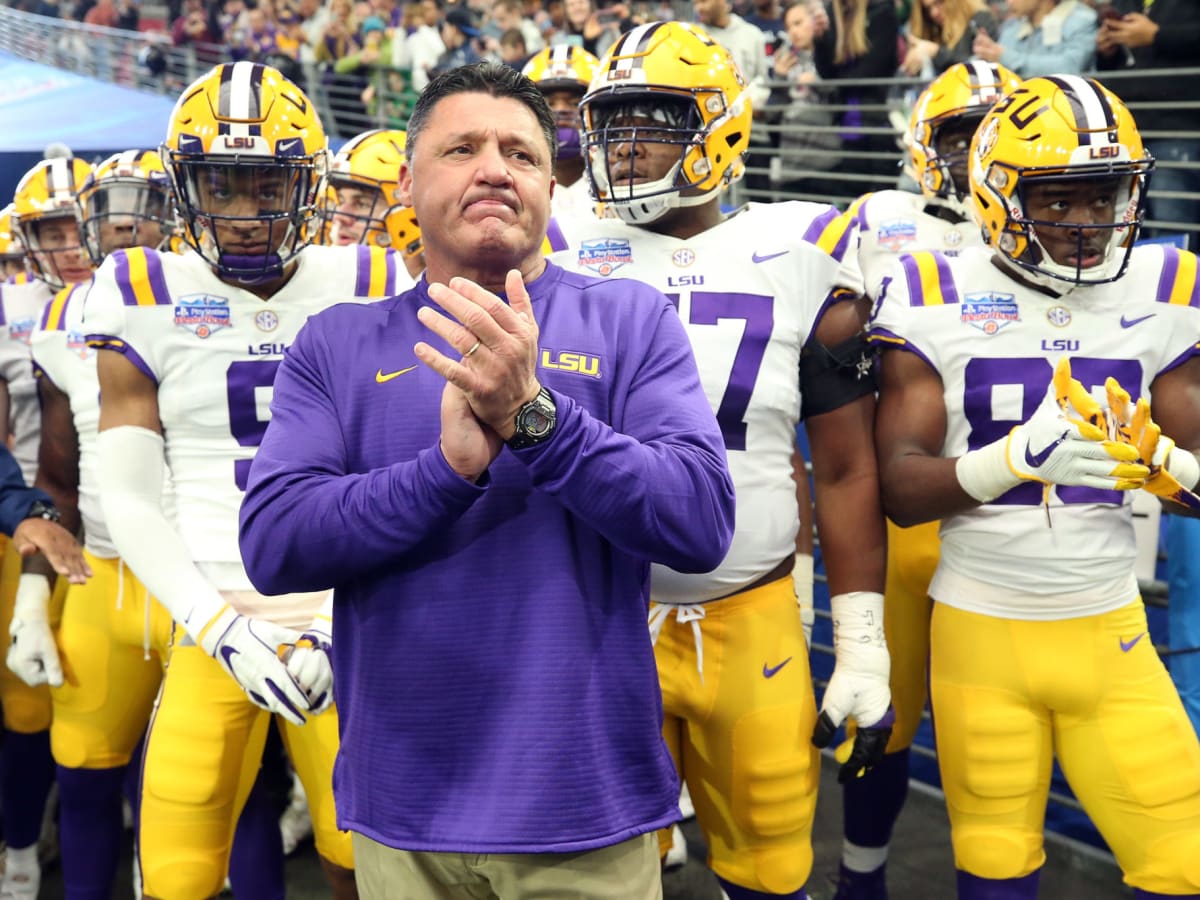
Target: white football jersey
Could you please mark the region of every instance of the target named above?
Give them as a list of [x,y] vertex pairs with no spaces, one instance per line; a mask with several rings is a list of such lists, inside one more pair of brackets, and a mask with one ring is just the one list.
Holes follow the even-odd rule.
[[[992,264],[989,249],[971,249],[952,259],[931,251],[904,256],[894,263],[872,316],[871,340],[915,352],[942,377],[948,429],[941,455],[952,459],[997,440],[1028,418],[1043,400],[1059,359],[1070,358],[1073,375],[1103,403],[1105,378],[1112,376],[1135,398],[1148,397],[1154,378],[1195,355],[1200,334],[1200,299],[1194,255],[1169,247],[1151,245],[1135,248],[1128,271],[1118,282],[1074,289],[1060,297],[1051,297],[1006,276]],[[941,559],[929,592],[939,602],[986,614],[1019,619],[1056,619],[1099,614],[1122,606],[1137,596],[1131,493],[1061,486],[1048,489],[1033,481],[1019,485],[992,502],[943,520]]]
[[557,218],[571,219],[576,218],[596,218],[594,211],[595,202],[591,197],[586,173],[571,186],[565,186],[560,183],[556,183],[551,206],[551,212]]
[[219,279],[199,253],[177,255],[138,248],[112,254],[98,271],[87,298],[83,326],[91,345],[121,352],[158,385],[158,401],[180,532],[201,572],[221,591],[253,591],[241,562],[237,536],[239,510],[251,462],[269,421],[273,379],[284,354],[309,316],[339,302],[365,302],[397,294],[413,284],[397,254],[378,248],[309,246],[298,255],[298,268],[289,281],[268,300]]
[[656,564],[652,570],[652,598],[660,603],[689,604],[725,596],[748,586],[794,554],[799,521],[791,463],[800,415],[799,363],[801,350],[814,330],[832,289],[840,284],[841,263],[852,243],[852,221],[829,206],[795,201],[750,205],[703,233],[683,240],[613,220],[596,220],[576,247],[551,258],[568,270],[607,277],[634,278],[658,288],[675,301],[693,347],[703,385],[721,427],[737,498],[736,525],[731,549],[719,568],[708,574],[682,574]]
[[40,425],[40,410],[30,348],[31,337],[45,307],[54,295],[54,290],[42,280],[32,279],[24,284],[0,286],[0,377],[6,382],[9,396],[9,412],[8,429],[14,436],[13,453],[19,464],[27,484],[32,484],[36,475]]
[[79,444],[78,506],[85,533],[85,545],[90,552],[101,558],[115,558],[118,554],[103,519],[98,490],[97,441],[99,414],[99,384],[96,369],[96,349],[88,346],[83,328],[83,310],[90,282],[61,290],[46,307],[30,342],[35,368],[68,397]]
[[874,299],[877,295],[878,286],[888,267],[897,256],[922,250],[938,250],[948,257],[956,256],[969,247],[984,246],[981,228],[972,221],[954,222],[930,211],[939,208],[938,204],[920,194],[895,189],[865,194],[847,212],[854,215],[858,238],[857,260],[863,275],[866,295]]

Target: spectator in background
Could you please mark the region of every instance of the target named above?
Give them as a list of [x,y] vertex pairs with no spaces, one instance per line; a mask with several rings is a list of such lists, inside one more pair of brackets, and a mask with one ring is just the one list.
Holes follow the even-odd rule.
[[[893,0],[833,0],[830,21],[826,31],[814,42],[814,55],[818,72],[823,79],[890,78],[897,70],[899,24]],[[901,157],[892,136],[884,133],[874,134],[862,129],[889,127],[886,109],[888,89],[884,86],[843,86],[838,93],[838,102],[850,108],[840,114],[842,146],[845,151],[873,154],[869,157],[846,159],[841,171],[857,176],[849,192],[858,194],[894,185]]]
[[[1155,227],[1154,233],[1178,233],[1183,225],[1191,225],[1190,248],[1197,249],[1199,241],[1194,230],[1200,222],[1200,199],[1154,196],[1166,191],[1200,194],[1200,112],[1193,104],[1197,97],[1195,76],[1173,78],[1159,74],[1142,77],[1114,78],[1110,83],[1126,102],[1153,101],[1163,104],[1158,108],[1136,110],[1138,127],[1146,137],[1144,146],[1159,161],[1151,181],[1149,219],[1175,224]],[[1101,70],[1178,68],[1194,66],[1200,39],[1200,4],[1192,0],[1155,0],[1151,3],[1140,0],[1113,0],[1097,34],[1097,68]],[[1164,138],[1153,136],[1156,131],[1191,132],[1192,137]]]
[[97,0],[96,4],[89,9],[82,19],[86,24],[109,28],[116,28],[118,20],[118,14],[113,0]]
[[480,61],[480,56],[472,42],[481,34],[470,11],[466,7],[456,6],[450,8],[446,13],[442,23],[440,35],[445,49],[438,59],[432,70],[432,74],[436,75],[459,66],[470,65]]
[[1023,78],[1059,73],[1078,74],[1093,70],[1098,26],[1096,13],[1078,0],[1009,0],[1009,9],[1014,14],[1001,25],[998,38],[994,40],[984,31],[977,32],[972,47],[975,56],[987,61],[1002,64]]
[[497,0],[491,6],[491,17],[498,36],[511,29],[518,29],[523,36],[526,49],[526,59],[546,46],[541,31],[535,23],[525,16],[523,0]]
[[502,33],[498,41],[498,53],[500,61],[518,71],[522,70],[530,55],[521,30],[517,28],[509,28]]
[[908,26],[908,48],[901,66],[903,73],[909,76],[931,79],[955,64],[969,59],[972,55],[972,46],[977,34],[982,30],[995,40],[999,33],[997,20],[983,0],[918,0],[913,3]]
[[313,50],[317,63],[332,69],[332,65],[338,60],[361,49],[356,35],[357,27],[352,17],[352,9],[350,0],[332,0],[329,6],[330,14],[329,20],[321,37]]
[[339,111],[334,113],[340,133],[353,133],[369,127],[368,112],[374,106],[382,69],[391,67],[392,49],[384,20],[376,15],[369,15],[363,22],[360,30],[362,45],[361,49],[340,58],[332,65],[336,79]]
[[139,30],[140,12],[138,0],[117,0],[116,6],[117,18],[116,27],[122,30],[135,31]]
[[[829,193],[829,179],[822,174],[833,168],[840,157],[841,141],[837,133],[828,129],[834,124],[834,113],[828,106],[828,91],[822,91],[813,53],[816,21],[809,0],[789,0],[785,8],[783,19],[787,40],[773,55],[773,73],[776,81],[771,94],[770,105],[784,107],[781,119],[779,151],[770,163],[772,188],[790,192]],[[787,170],[806,170],[804,175],[792,176]]]
[[203,0],[185,0],[183,12],[171,25],[171,36],[173,45],[179,47],[197,44],[216,44],[220,42],[218,35],[211,30],[205,10]]
[[563,30],[566,40],[561,42],[575,43],[581,40],[581,46],[599,59],[614,44],[622,32],[635,24],[629,17],[629,9],[623,4],[619,3],[597,10],[591,0],[564,0],[564,26]]
[[411,73],[411,88],[420,94],[431,77],[431,71],[446,48],[440,35],[441,8],[438,0],[420,0],[420,22],[405,41],[393,41],[393,67],[400,69],[409,69]]

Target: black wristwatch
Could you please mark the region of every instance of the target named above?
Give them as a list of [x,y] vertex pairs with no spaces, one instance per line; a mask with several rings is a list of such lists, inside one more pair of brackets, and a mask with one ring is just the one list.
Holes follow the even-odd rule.
[[515,418],[515,431],[506,444],[514,451],[534,446],[550,438],[556,426],[556,408],[554,400],[544,386],[533,399],[520,407]]
[[36,500],[30,506],[25,518],[41,518],[53,522],[57,524],[61,523],[61,514],[57,508],[50,503],[40,500]]

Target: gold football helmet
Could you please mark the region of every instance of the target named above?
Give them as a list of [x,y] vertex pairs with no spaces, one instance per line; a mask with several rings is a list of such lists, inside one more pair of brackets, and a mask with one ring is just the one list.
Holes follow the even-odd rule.
[[[1144,148],[1132,115],[1120,99],[1092,78],[1064,75],[1029,79],[990,110],[976,132],[971,148],[970,184],[977,217],[983,227],[986,242],[1037,282],[1050,286],[1063,283],[1092,284],[1115,280],[1123,274],[1143,217],[1147,186],[1155,163]],[[1052,184],[1068,190],[1084,185],[1098,194],[1114,194],[1112,221],[1066,221],[1033,218],[1027,207],[1030,184]],[[1074,263],[1055,261],[1039,238],[1038,228],[1072,233],[1078,245]],[[1095,264],[1084,264],[1091,252],[1084,248],[1096,232],[1106,233]]]
[[27,264],[32,275],[56,289],[90,278],[91,266],[84,248],[78,192],[91,171],[91,166],[77,158],[55,158],[42,160],[26,173],[18,184],[14,197],[12,219],[14,231],[27,251]]
[[[697,25],[680,22],[655,22],[639,26],[622,35],[605,56],[582,102],[585,161],[595,198],[626,222],[641,224],[655,221],[672,208],[703,204],[743,175],[753,112],[745,81],[732,55]],[[678,158],[664,175],[639,173],[636,162],[663,145],[678,148]]]
[[90,174],[81,188],[79,197],[83,212],[85,245],[94,264],[99,265],[107,255],[115,250],[138,246],[157,248],[173,233],[175,217],[169,179],[158,153],[152,150],[130,150],[110,156]]
[[161,153],[173,186],[186,240],[225,278],[249,284],[273,280],[315,235],[327,166],[327,139],[315,107],[303,91],[272,67],[250,61],[218,65],[184,90],[173,111]]
[[0,210],[0,272],[0,280],[25,271],[25,248],[12,227],[12,217],[13,203]]
[[352,138],[335,156],[330,170],[329,183],[338,193],[332,206],[326,205],[331,244],[365,243],[385,247],[394,247],[407,257],[421,252],[420,233],[413,211],[400,203],[397,195],[400,165],[405,161],[406,132],[397,130],[372,130]]
[[1004,66],[979,60],[952,65],[928,86],[917,99],[910,117],[908,145],[913,173],[926,197],[945,199],[966,217],[965,201],[970,195],[967,172],[968,146],[949,152],[938,152],[938,138],[945,127],[961,124],[969,146],[970,136],[993,104],[1020,85],[1020,79]]
[[[583,48],[568,44],[557,44],[545,48],[537,53],[527,62],[522,71],[547,95],[564,92],[573,96],[576,100],[584,95],[597,71],[600,60]],[[571,110],[554,108],[556,99],[550,98],[556,121],[558,159],[578,159],[581,154],[581,120],[577,105]]]

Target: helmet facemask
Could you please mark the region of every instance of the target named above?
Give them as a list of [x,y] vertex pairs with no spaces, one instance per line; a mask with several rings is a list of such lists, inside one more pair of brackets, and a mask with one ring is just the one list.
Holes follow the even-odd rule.
[[[711,198],[709,192],[684,195],[687,191],[703,182],[712,170],[706,154],[702,125],[695,94],[631,93],[595,100],[584,108],[586,161],[590,176],[601,201],[611,206],[624,221],[636,224],[652,223],[673,208],[702,204]],[[665,173],[656,178],[643,168],[652,159],[662,160],[664,147],[676,148],[675,159]],[[708,95],[720,102],[716,93]]]
[[972,136],[986,113],[987,109],[978,109],[945,116],[929,123],[930,144],[928,150],[928,162],[923,178],[925,190],[961,215],[964,219],[969,218],[967,202],[970,198],[969,169],[970,144]]
[[[328,181],[337,194],[336,202],[323,210],[328,222],[330,242],[335,245],[345,243],[370,244],[387,247],[391,244],[385,225],[385,218],[391,204],[386,200],[378,183],[369,182],[349,176],[333,176]],[[345,228],[346,219],[361,227],[356,240],[344,241],[341,233]]]
[[[1115,281],[1125,272],[1142,220],[1153,159],[1139,161],[1072,166],[1068,171],[1014,171],[995,165],[987,177],[987,186],[995,191],[1015,179],[1017,187],[1007,199],[1008,224],[996,243],[1001,253],[1041,285],[1061,289],[1063,284],[1092,285]],[[1076,221],[1052,218],[1052,213],[1041,212],[1056,203],[1070,203],[1082,193],[1093,198],[1100,221]],[[1103,209],[1111,209],[1111,215],[1104,214]]]
[[281,277],[287,265],[309,241],[317,213],[314,199],[324,194],[323,157],[293,161],[272,157],[192,158],[164,149],[170,160],[169,170],[191,243],[220,275],[246,285],[260,284]]
[[99,265],[112,251],[138,246],[157,248],[174,232],[174,211],[169,185],[161,175],[159,183],[136,177],[111,177],[101,180],[82,193],[85,244],[93,263]]

